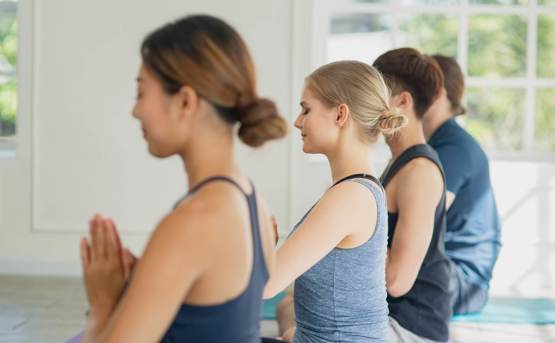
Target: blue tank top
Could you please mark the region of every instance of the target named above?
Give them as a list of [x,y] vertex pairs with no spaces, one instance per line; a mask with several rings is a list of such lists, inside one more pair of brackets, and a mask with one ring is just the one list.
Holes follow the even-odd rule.
[[[377,207],[377,219],[374,233],[368,241],[357,247],[348,249],[335,248],[296,280],[294,286],[294,302],[297,326],[294,338],[294,343],[355,342],[359,343],[374,342],[387,342],[388,326],[388,311],[386,299],[385,266],[387,251],[387,209],[385,195],[378,181],[366,175],[362,176],[360,174],[351,176],[351,181],[359,183],[370,190],[376,201]],[[295,229],[302,223],[310,212],[310,210],[297,225]]]
[[260,325],[263,291],[269,276],[266,266],[261,240],[256,197],[254,187],[252,194],[246,194],[236,182],[226,177],[216,176],[205,180],[190,190],[184,198],[192,194],[209,182],[216,181],[223,181],[231,183],[244,194],[249,208],[253,245],[253,263],[249,282],[245,291],[234,299],[218,305],[202,306],[183,304],[179,310],[174,320],[161,341],[165,343],[173,342],[178,343],[212,343],[216,342],[237,343],[260,343]]
[[[450,296],[449,291],[450,263],[444,249],[444,236],[446,228],[445,189],[436,208],[434,216],[434,225],[432,237],[427,251],[416,279],[412,288],[405,295],[396,298],[388,295],[387,299],[389,306],[390,316],[397,320],[402,327],[419,336],[435,341],[446,342],[449,338],[449,330],[448,326],[451,315]],[[382,175],[382,183],[385,188],[395,175],[407,164],[412,160],[420,157],[427,158],[437,165],[443,176],[443,169],[436,153],[428,144],[419,144],[411,147],[401,154]],[[399,213],[389,213],[388,219],[389,223],[388,247],[390,247],[394,238]]]

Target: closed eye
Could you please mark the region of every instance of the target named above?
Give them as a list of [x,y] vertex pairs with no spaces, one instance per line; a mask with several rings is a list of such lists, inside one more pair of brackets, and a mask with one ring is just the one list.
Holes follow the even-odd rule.
[[305,101],[301,101],[300,103],[301,109],[301,115],[305,115],[309,113],[310,109],[307,107],[307,103]]

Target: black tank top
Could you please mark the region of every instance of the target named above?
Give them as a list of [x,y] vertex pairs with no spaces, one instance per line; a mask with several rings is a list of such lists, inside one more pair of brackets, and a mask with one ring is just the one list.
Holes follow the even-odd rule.
[[[249,209],[252,235],[253,257],[252,269],[248,285],[244,292],[234,299],[216,305],[202,306],[183,304],[179,310],[161,342],[166,343],[174,342],[185,343],[208,343],[215,342],[238,343],[260,343],[260,326],[263,291],[269,276],[266,266],[260,233],[257,203],[254,188],[251,194],[246,194],[236,182],[229,178],[222,176],[217,176],[206,179],[189,191],[185,198],[195,192],[203,186],[210,182],[217,181],[229,182],[245,195]],[[180,203],[183,199],[176,204],[176,206]]]
[[[414,284],[408,293],[400,297],[396,298],[388,295],[387,301],[389,306],[390,316],[397,320],[402,327],[417,335],[431,340],[444,342],[449,340],[449,324],[451,313],[449,287],[450,264],[444,249],[444,236],[446,228],[445,187],[440,201],[435,210],[433,234],[429,246]],[[384,188],[403,167],[415,158],[427,158],[437,165],[443,175],[443,169],[436,152],[428,144],[419,144],[411,147],[401,154],[384,172],[381,178]],[[389,213],[388,220],[388,247],[391,247],[395,232],[399,213]]]

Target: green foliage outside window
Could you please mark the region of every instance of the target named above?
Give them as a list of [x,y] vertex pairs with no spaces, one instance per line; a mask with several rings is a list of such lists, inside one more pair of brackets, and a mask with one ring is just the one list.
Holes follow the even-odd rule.
[[10,136],[15,134],[15,129],[17,106],[17,91],[16,74],[17,54],[17,2],[11,1],[0,1],[0,136]]

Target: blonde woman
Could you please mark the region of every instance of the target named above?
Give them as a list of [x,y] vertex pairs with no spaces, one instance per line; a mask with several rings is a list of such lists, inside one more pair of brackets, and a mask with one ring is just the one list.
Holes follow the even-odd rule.
[[391,134],[405,123],[405,118],[389,106],[389,91],[382,77],[373,67],[361,62],[341,61],[322,66],[307,77],[300,104],[301,112],[295,122],[303,140],[303,152],[311,154],[324,154],[328,160],[333,184],[310,211],[303,217],[287,240],[277,253],[276,268],[265,289],[264,297],[272,297],[294,281],[294,303],[296,318],[296,328],[291,328],[283,339],[299,343],[310,342],[387,342],[388,313],[386,300],[385,269],[387,237],[387,208],[383,189],[373,176],[372,153],[375,141],[380,133]]

